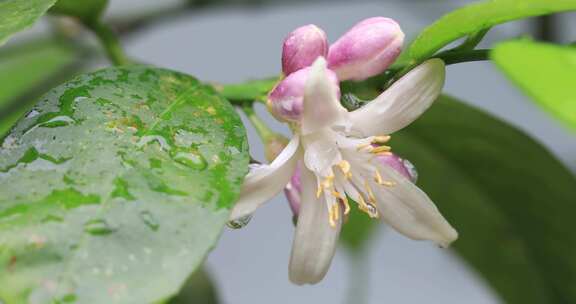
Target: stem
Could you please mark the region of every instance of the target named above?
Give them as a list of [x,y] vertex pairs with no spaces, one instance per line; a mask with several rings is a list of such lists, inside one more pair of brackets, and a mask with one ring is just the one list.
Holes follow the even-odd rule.
[[447,65],[459,63],[489,60],[489,54],[491,50],[489,49],[476,49],[478,50],[456,51],[448,51],[442,52],[432,57],[434,58],[438,58],[442,59],[445,63]]
[[254,127],[262,141],[265,142],[271,138],[275,136],[275,134],[260,118],[255,112],[252,103],[242,105],[243,111]]
[[472,50],[479,44],[491,28],[486,28],[488,29],[481,30],[468,36],[467,37],[463,43],[454,49],[459,51]]
[[104,48],[107,56],[110,61],[115,65],[126,65],[131,63],[124,51],[117,36],[115,34],[108,26],[99,21],[95,21],[90,23],[86,23],[85,25],[94,32],[97,37]]
[[369,276],[370,272],[369,261],[364,250],[360,250],[359,252],[350,251],[350,262],[348,279],[347,300],[345,303],[352,303],[361,304],[368,303],[369,285],[370,280]]
[[536,39],[549,42],[558,42],[562,36],[560,32],[561,28],[558,24],[557,20],[556,15],[552,14],[553,15],[546,15],[535,18],[534,23],[534,35]]
[[[459,63],[489,60],[490,49],[479,49],[475,50],[450,50],[439,53],[430,58],[437,58],[441,59],[448,65]],[[411,70],[419,64],[419,62],[412,62],[403,66],[399,67],[399,71],[394,75],[388,83],[388,85],[393,83]]]

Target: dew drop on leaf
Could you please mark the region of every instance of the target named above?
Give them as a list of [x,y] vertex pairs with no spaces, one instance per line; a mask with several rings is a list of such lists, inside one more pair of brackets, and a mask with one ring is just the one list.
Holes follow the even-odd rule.
[[107,235],[113,232],[115,232],[114,231],[106,221],[102,219],[94,219],[87,221],[84,225],[84,231],[94,235]]
[[236,229],[240,229],[248,225],[252,217],[251,215],[247,215],[238,219],[229,221],[228,220],[227,225],[229,228]]
[[197,153],[189,152],[177,152],[173,154],[173,159],[177,162],[193,169],[199,170],[203,170],[207,167],[207,163],[204,157],[201,155]]
[[140,217],[142,220],[151,230],[156,231],[159,229],[160,225],[157,220],[151,212],[147,210],[140,212]]

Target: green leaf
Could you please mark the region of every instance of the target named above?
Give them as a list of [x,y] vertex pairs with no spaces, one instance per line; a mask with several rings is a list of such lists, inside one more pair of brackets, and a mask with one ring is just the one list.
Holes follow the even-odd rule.
[[505,74],[540,105],[572,128],[576,129],[576,88],[574,80],[576,79],[576,48],[528,41],[513,41],[499,44],[492,53],[492,59]]
[[215,244],[237,197],[248,163],[247,144],[245,131],[233,107],[209,87],[186,75],[152,67],[135,66],[123,68],[111,68],[78,77],[50,91],[26,117],[22,119],[3,141],[0,153],[0,291],[0,301],[7,303],[45,303],[73,301],[80,303],[150,303],[165,300],[174,295]]
[[47,91],[41,92],[35,89],[36,85],[44,89],[44,84],[56,86],[60,82],[72,77],[80,68],[78,61],[79,53],[71,47],[55,39],[47,39],[43,40],[34,40],[0,50],[0,116],[0,139],[32,105],[18,99],[24,94],[31,102]]
[[433,55],[436,52],[453,41],[466,36],[491,27],[498,24],[508,22],[513,20],[559,12],[565,11],[576,10],[576,0],[490,0],[479,2],[460,8],[445,15],[431,25],[424,29],[407,49],[409,56],[414,63],[419,63]]
[[13,34],[30,26],[39,18],[54,4],[56,0],[4,0],[0,2],[0,46]]
[[99,19],[106,8],[109,0],[84,0],[80,1],[76,0],[59,0],[50,10],[51,13],[68,15],[76,17],[86,22],[91,22],[95,21]]
[[576,303],[576,236],[573,232],[576,209],[576,178],[544,147],[519,130],[480,111],[449,98],[444,96],[427,113],[408,128],[393,136],[392,145],[395,152],[413,162],[419,171],[419,184],[430,196],[442,212],[460,233],[460,237],[452,247],[485,278],[507,303],[537,304]]
[[212,279],[209,274],[205,269],[201,268],[190,277],[178,295],[168,301],[168,304],[193,304],[197,303],[206,304],[215,304],[219,303],[217,292]]

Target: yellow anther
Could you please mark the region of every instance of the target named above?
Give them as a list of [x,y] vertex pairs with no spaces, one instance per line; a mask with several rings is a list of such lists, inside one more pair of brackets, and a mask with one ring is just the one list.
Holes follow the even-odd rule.
[[348,199],[347,199],[345,195],[342,200],[342,202],[344,205],[344,213],[345,215],[349,214],[351,208],[350,207]]
[[332,207],[334,210],[334,211],[335,217],[334,215],[335,220],[338,220],[340,217],[340,205],[337,203],[332,206]]
[[316,197],[319,198],[320,198],[321,195],[323,190],[322,186],[319,184],[317,188]]
[[342,160],[338,165],[344,175],[347,179],[350,179],[352,176],[351,170],[351,166],[349,162],[345,160]]
[[376,182],[376,183],[381,184],[383,183],[383,179],[378,170],[375,171],[375,176],[374,178]]
[[382,183],[379,183],[382,185],[391,187],[396,185],[397,184],[393,181],[382,181]]
[[382,144],[387,142],[392,138],[388,135],[384,135],[380,136],[375,136],[372,141],[373,143]]
[[339,206],[338,204],[334,204],[330,207],[329,214],[329,222],[331,227],[334,228],[336,227],[336,222],[339,218]]
[[327,189],[328,188],[329,188],[333,185],[334,175],[331,175],[327,177],[322,182],[322,186]]
[[389,156],[393,155],[393,153],[388,151],[383,151],[385,152],[380,152],[375,154],[375,155],[380,156]]
[[368,147],[372,147],[372,143],[364,143],[366,144],[361,144],[357,146],[357,150],[360,151]]
[[383,146],[374,147],[374,148],[369,151],[374,154],[375,154],[383,152],[388,152],[392,149],[388,146],[383,145]]
[[342,194],[335,190],[333,190],[332,193],[344,206],[345,210],[344,209],[344,214],[348,214],[350,211],[350,206],[347,198],[346,195],[342,195]]

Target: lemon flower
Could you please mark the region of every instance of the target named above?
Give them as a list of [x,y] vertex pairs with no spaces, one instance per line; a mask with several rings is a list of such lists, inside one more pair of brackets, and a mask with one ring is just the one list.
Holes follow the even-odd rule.
[[255,168],[246,177],[239,200],[232,211],[231,220],[236,220],[253,213],[256,208],[280,192],[288,184],[298,162],[304,165],[300,168],[302,196],[290,261],[289,270],[290,280],[296,284],[317,283],[325,276],[334,254],[344,217],[352,208],[350,199],[363,211],[371,217],[380,219],[407,237],[417,240],[430,240],[445,248],[459,235],[444,218],[427,195],[406,177],[377,160],[378,156],[390,155],[389,136],[408,125],[422,114],[438,96],[443,86],[445,70],[444,63],[438,59],[428,60],[405,75],[370,103],[350,113],[340,105],[338,84],[332,78],[325,59],[320,56],[310,68],[305,80],[301,114],[298,121],[293,123],[294,135],[290,142],[272,163]]

